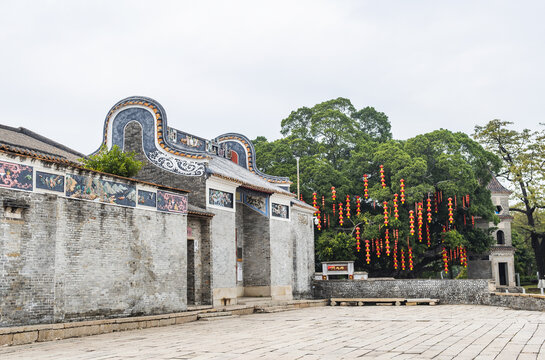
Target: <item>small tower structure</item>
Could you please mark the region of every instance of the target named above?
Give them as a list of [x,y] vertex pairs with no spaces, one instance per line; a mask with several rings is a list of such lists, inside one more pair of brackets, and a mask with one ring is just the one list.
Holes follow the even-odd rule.
[[[491,246],[490,251],[489,259],[491,263],[492,276],[496,283],[496,287],[503,288],[512,287],[516,286],[515,276],[514,257],[515,248],[512,245],[511,226],[513,219],[509,211],[509,197],[512,192],[507,189],[493,176],[488,185],[491,195],[492,202],[495,207],[495,212],[501,221],[496,225],[497,229],[493,234],[496,243]],[[488,225],[493,228],[493,222]]]

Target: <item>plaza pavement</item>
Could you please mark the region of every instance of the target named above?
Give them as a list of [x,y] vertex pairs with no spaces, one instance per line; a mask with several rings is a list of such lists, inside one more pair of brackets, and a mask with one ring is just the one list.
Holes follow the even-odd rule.
[[355,358],[398,359],[545,359],[545,313],[484,306],[454,305],[433,306],[402,306],[318,307],[276,313],[258,314],[207,321],[199,321],[187,324],[114,333],[42,343],[0,348],[0,360],[17,359],[277,359],[351,359]]

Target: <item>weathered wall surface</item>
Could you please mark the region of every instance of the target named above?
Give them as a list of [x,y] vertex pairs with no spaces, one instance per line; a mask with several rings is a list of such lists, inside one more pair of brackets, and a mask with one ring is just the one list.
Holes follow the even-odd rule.
[[299,210],[295,207],[291,207],[291,220],[290,227],[293,250],[294,255],[293,260],[293,298],[308,298],[312,297],[312,280],[314,273],[314,230],[312,222],[312,215],[305,211]]
[[244,286],[271,286],[271,250],[270,227],[270,223],[269,219],[256,211],[242,204],[236,204],[243,208],[244,228],[243,266]]
[[289,225],[289,222],[271,217],[270,220],[270,237],[271,257],[270,261],[271,265],[271,286],[292,286],[293,272],[293,249],[291,233]]
[[366,281],[342,280],[331,280],[327,281],[317,280],[313,282],[315,298],[329,298],[333,297],[350,298],[429,298],[440,299],[441,303],[446,304],[488,304],[490,291],[494,289],[490,287],[490,282],[484,279],[476,280],[444,280],[422,279],[408,279],[406,280],[370,280]]
[[236,249],[235,242],[235,219],[236,213],[233,211],[222,210],[214,208],[209,208],[206,210],[215,214],[210,223],[211,243],[211,249],[213,268],[212,278],[213,300],[214,305],[219,305],[221,299],[231,299],[232,303],[236,297],[236,262],[235,253]]
[[4,201],[14,201],[29,207],[23,210],[21,219],[10,218],[4,206],[0,208],[0,326],[5,326],[89,319],[182,311],[186,309],[186,216],[103,204],[60,197],[48,194],[31,193],[0,189],[0,196]]
[[189,191],[189,203],[202,208],[206,208],[206,181],[205,176],[181,176],[162,169],[150,162],[144,154],[142,146],[142,128],[140,124],[136,122],[130,122],[125,129],[125,134],[124,151],[133,151],[137,154],[136,158],[144,164],[142,168],[135,177],[137,179],[150,182],[161,185]]

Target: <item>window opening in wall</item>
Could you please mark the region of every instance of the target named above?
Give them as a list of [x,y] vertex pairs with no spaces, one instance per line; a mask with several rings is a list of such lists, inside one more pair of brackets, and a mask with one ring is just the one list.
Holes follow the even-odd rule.
[[495,212],[496,214],[500,214],[503,210],[502,206],[501,205],[497,205],[496,208]]
[[503,231],[502,230],[498,230],[496,234],[497,238],[497,244],[500,245],[504,245],[505,243],[505,236]]

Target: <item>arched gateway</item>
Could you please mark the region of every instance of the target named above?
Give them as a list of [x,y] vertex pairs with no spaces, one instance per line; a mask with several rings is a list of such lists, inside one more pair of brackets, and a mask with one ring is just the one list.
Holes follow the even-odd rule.
[[[135,151],[145,165],[135,178],[168,187],[189,190],[187,270],[188,303],[201,304],[212,303],[216,305],[236,303],[237,299],[244,296],[269,296],[274,299],[283,300],[310,295],[314,263],[314,250],[312,216],[314,208],[297,200],[289,191],[290,179],[262,174],[255,166],[255,150],[250,140],[241,134],[227,133],[212,139],[205,139],[168,126],[165,109],[151,98],[133,96],[120,101],[111,108],[105,119],[102,147],[110,148],[116,144],[125,151]],[[146,194],[138,193],[138,201],[145,201]]]

